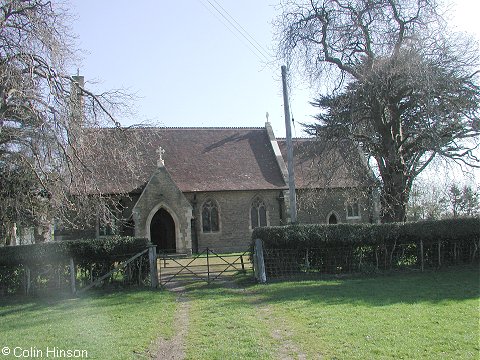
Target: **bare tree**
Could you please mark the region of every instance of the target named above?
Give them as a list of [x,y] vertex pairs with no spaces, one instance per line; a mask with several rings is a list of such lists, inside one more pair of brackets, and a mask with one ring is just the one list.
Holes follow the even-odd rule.
[[[118,112],[123,110],[129,99],[128,95],[118,91],[95,94],[88,90],[79,76],[70,77],[69,70],[76,59],[75,41],[68,26],[69,14],[56,3],[44,0],[1,0],[0,6],[0,233],[7,234],[14,224],[37,227],[38,241],[48,238],[51,219],[72,219],[72,214],[81,214],[82,204],[88,205],[88,218],[95,214],[94,198],[102,203],[107,197],[102,194],[94,196],[93,186],[81,188],[78,184],[87,181],[92,171],[85,160],[88,156],[93,157],[98,145],[87,135],[95,129],[111,127],[110,135],[101,149],[106,154],[116,154],[111,156],[112,162],[127,162],[132,156],[122,157],[119,152],[134,153],[133,149],[141,143],[130,137],[128,143],[115,117]],[[122,166],[134,176],[136,163]]]
[[412,188],[409,199],[409,203],[407,209],[407,217],[408,221],[431,220],[437,220],[443,218],[447,215],[448,200],[446,194],[445,189],[442,185],[428,181],[417,179]]
[[448,33],[436,0],[314,0],[306,2],[288,1],[283,2],[283,14],[276,20],[279,31],[280,55],[291,64],[297,64],[312,82],[321,81],[330,86],[331,90],[314,101],[313,105],[320,108],[316,124],[307,126],[307,131],[324,139],[348,139],[357,143],[374,162],[382,185],[382,221],[405,221],[407,204],[414,180],[438,155],[469,166],[480,166],[474,150],[478,148],[480,127],[479,114],[480,89],[478,82],[480,64],[478,46],[468,37]]
[[412,189],[409,201],[408,210],[408,220],[411,221],[447,218],[473,217],[478,215],[480,210],[479,194],[478,189],[472,184],[465,184],[461,186],[456,183],[441,184],[423,179],[417,179]]
[[456,184],[452,184],[448,189],[446,196],[448,200],[449,204],[449,210],[452,212],[447,214],[447,216],[452,216],[455,218],[463,216],[468,217],[476,216],[479,211],[479,196],[478,192],[470,185],[464,185],[463,188],[459,188]]

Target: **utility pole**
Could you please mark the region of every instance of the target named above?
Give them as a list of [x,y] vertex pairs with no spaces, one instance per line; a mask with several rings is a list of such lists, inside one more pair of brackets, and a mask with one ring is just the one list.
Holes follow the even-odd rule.
[[290,214],[290,219],[291,223],[296,223],[297,221],[296,201],[295,182],[294,177],[293,154],[293,149],[291,129],[291,123],[289,103],[287,86],[286,73],[286,65],[281,66],[282,79],[283,93],[284,107],[285,119],[286,133],[287,155],[288,180],[289,192]]

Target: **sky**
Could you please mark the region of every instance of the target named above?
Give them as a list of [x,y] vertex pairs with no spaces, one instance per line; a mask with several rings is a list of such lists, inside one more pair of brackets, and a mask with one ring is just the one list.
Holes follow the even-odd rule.
[[[268,113],[276,138],[285,137],[285,126],[280,63],[272,63],[276,45],[272,22],[279,13],[278,0],[197,0],[175,1],[141,0],[133,2],[129,0],[66,0],[73,18],[72,29],[77,36],[81,59],[71,73],[81,72],[89,88],[99,92],[114,89],[123,89],[136,95],[135,113],[118,118],[123,126],[142,123],[172,127],[263,127]],[[316,110],[308,103],[317,95],[310,90],[308,85],[296,76],[289,86],[290,107],[294,120],[292,131],[294,137],[303,135],[301,123],[311,123]],[[451,1],[452,23],[456,30],[469,32],[480,42],[480,26],[478,20],[480,0],[444,0]],[[480,183],[480,171],[476,170],[464,180],[459,180],[460,172],[455,168],[444,176],[445,182],[458,181]],[[423,175],[428,179],[436,176],[438,169],[433,167]],[[244,33],[245,38],[235,30],[233,24]]]
[[[164,126],[187,127],[208,126],[259,127],[264,126],[267,112],[277,138],[285,136],[285,129],[280,64],[272,62],[275,46],[272,22],[278,13],[277,0],[201,0],[171,1],[141,0],[133,2],[126,0],[69,0],[71,12],[75,17],[72,23],[73,32],[77,35],[82,59],[76,66],[90,87],[99,91],[122,88],[136,95],[136,114],[119,119],[123,125],[146,122]],[[308,104],[315,95],[310,92],[306,83],[295,80],[290,86],[290,105],[294,120],[293,136],[301,136],[302,130],[299,123],[311,122],[315,110]],[[480,29],[477,16],[480,11],[480,2],[476,0],[454,0],[456,21],[460,29],[475,33],[480,40]],[[232,25],[246,29],[248,41],[235,31]],[[211,4],[221,11],[225,10],[232,18],[224,19]]]

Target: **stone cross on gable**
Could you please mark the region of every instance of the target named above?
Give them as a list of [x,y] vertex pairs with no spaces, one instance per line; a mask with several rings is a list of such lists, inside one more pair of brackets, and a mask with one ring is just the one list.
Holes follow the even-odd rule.
[[163,156],[164,152],[165,154],[165,149],[164,149],[161,147],[159,147],[156,151],[159,157],[157,161],[157,165],[158,167],[162,167],[165,166]]

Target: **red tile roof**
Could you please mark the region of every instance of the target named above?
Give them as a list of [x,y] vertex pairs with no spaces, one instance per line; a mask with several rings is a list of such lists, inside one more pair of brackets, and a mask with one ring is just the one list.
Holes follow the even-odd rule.
[[[160,146],[166,151],[163,155],[165,166],[174,181],[182,192],[236,190],[286,189],[286,187],[268,136],[266,128],[136,128],[125,130],[126,137],[125,142],[131,136],[142,139],[142,146],[135,149],[132,159],[143,159],[142,166],[135,169],[135,176],[131,176],[125,166],[109,165],[109,160],[95,157],[93,171],[97,185],[96,191],[103,193],[128,193],[142,188],[147,182],[156,169],[159,156],[157,151]],[[102,129],[95,132],[94,136],[113,130],[109,129]]]
[[[341,142],[333,144],[330,142],[323,142],[319,139],[309,138],[293,138],[295,183],[297,189],[308,188],[336,188],[363,187],[373,185],[373,179],[364,159],[357,148],[347,142]],[[285,162],[287,165],[287,160],[286,139],[276,139]]]

